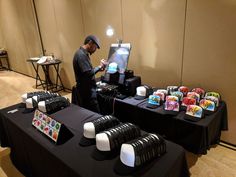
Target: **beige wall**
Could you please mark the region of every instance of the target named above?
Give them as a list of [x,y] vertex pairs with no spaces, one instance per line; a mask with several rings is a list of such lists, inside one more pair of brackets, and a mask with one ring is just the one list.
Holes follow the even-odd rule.
[[[83,26],[82,18],[81,5],[80,1],[76,0],[72,0],[68,1],[64,0],[63,1],[53,0],[35,0],[36,8],[38,16],[39,21],[39,25],[41,30],[43,44],[47,54],[54,53],[54,55],[62,60],[61,68],[60,72],[61,78],[62,76],[63,83],[67,88],[71,88],[75,83],[73,70],[72,65],[72,60],[75,50],[80,46],[82,41],[84,37]],[[55,71],[54,74],[55,77]]]
[[132,50],[129,64],[129,68],[133,69],[137,75],[142,76],[143,83],[158,87],[165,87],[168,85],[179,85],[181,77],[182,51],[183,41],[184,22],[185,6],[185,0],[174,1],[170,0],[158,0],[160,1],[152,0],[125,0],[122,7],[123,15],[123,26],[124,40],[132,43]]
[[23,0],[19,1],[11,0],[1,0],[0,12],[1,24],[2,33],[4,37],[5,41],[5,46],[8,51],[10,65],[12,69],[25,74],[32,75],[33,73],[32,67],[26,61],[30,56],[34,55],[38,55],[40,52],[40,44],[38,38],[38,34],[37,29],[35,24],[34,15],[32,8],[31,0]]
[[[2,30],[2,25],[3,25],[2,21],[2,17],[0,15],[0,48],[5,46],[5,42],[4,37]],[[1,7],[3,3],[2,1],[4,0],[0,0],[0,9],[1,11]]]
[[229,131],[223,133],[222,139],[236,144],[236,114],[235,105],[236,95],[233,90],[236,90],[236,35],[236,2],[231,0],[188,0],[185,44],[183,68],[183,84],[189,85],[191,87],[202,87],[208,90],[212,90],[221,93],[222,99],[226,101],[228,109]]
[[[2,30],[2,25],[4,24],[1,23],[2,19],[0,15],[0,48],[5,46],[5,41],[4,36]],[[0,7],[1,7],[2,1],[3,0],[0,0]],[[2,8],[0,8],[0,9],[1,9]]]
[[[100,59],[107,57],[110,44],[115,42],[119,38],[132,43],[132,50],[129,63],[129,68],[134,70],[136,75],[142,76],[142,82],[155,87],[165,87],[168,85],[179,85],[183,84],[191,87],[202,87],[208,90],[213,90],[221,93],[223,99],[227,102],[229,117],[229,131],[223,134],[222,139],[236,144],[236,136],[235,131],[236,123],[234,105],[235,94],[230,93],[235,90],[236,84],[236,77],[235,70],[236,62],[234,58],[236,54],[235,49],[236,43],[235,37],[236,25],[234,22],[236,18],[236,3],[231,0],[181,0],[177,1],[169,0],[79,0],[35,0],[42,37],[43,44],[48,54],[53,53],[63,61],[60,72],[64,85],[68,88],[75,84],[72,63],[72,59],[75,51],[83,42],[85,36],[89,34],[94,34],[100,37],[102,47],[92,57],[92,61],[94,65],[98,64]],[[12,0],[0,0],[1,5],[0,18],[4,25],[0,25],[3,35],[0,34],[0,45],[3,38],[9,51],[10,61],[14,70],[25,73],[33,76],[32,67],[24,61],[29,57],[37,55],[41,53],[31,0],[23,0],[20,2]],[[115,30],[115,35],[110,38],[105,35],[105,30],[110,24]],[[185,12],[186,14],[186,24],[185,21]]]
[[[101,43],[101,49],[96,52],[94,56],[92,56],[92,60],[94,65],[98,65],[101,58],[107,58],[109,50],[109,47],[111,43],[116,43],[118,38],[122,38],[122,29],[121,8],[121,2],[118,0],[101,0],[97,1],[91,0],[81,0],[83,16],[84,26],[85,36],[90,34],[94,34],[98,36],[99,36]],[[115,33],[113,37],[107,37],[105,31],[106,30],[108,26],[112,26],[115,30]]]
[[3,37],[1,24],[0,22],[0,48],[5,46],[5,41]]

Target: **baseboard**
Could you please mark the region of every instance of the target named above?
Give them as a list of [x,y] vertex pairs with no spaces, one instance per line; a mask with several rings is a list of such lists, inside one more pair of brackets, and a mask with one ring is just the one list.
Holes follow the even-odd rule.
[[236,145],[225,141],[221,140],[219,144],[220,145],[222,146],[230,149],[236,151]]

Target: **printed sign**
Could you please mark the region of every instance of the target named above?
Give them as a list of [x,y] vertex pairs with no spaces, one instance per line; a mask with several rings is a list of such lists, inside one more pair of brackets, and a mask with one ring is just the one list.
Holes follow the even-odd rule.
[[186,114],[194,117],[201,118],[202,116],[203,111],[201,107],[196,105],[188,105],[187,107]]
[[179,91],[183,93],[184,95],[185,97],[189,91],[189,88],[185,86],[180,86],[178,90]]
[[176,96],[169,95],[167,96],[166,97],[166,101],[174,101],[179,102],[179,98]]
[[158,96],[159,96],[163,102],[165,99],[165,94],[163,92],[157,91],[152,94]]
[[184,97],[182,101],[182,104],[180,105],[185,106],[187,107],[189,105],[196,105],[196,99],[187,97]]
[[174,111],[178,112],[179,110],[179,103],[177,101],[167,100],[166,100],[164,109],[168,111]]
[[155,92],[161,92],[165,94],[166,96],[168,93],[168,91],[164,89],[159,89]]
[[61,126],[61,123],[41,112],[38,110],[36,110],[34,116],[33,120],[32,121],[32,125],[40,131],[46,135],[55,142],[57,142]]
[[150,95],[148,101],[149,104],[154,105],[158,105],[159,107],[160,103],[160,97],[156,95]]
[[187,95],[187,97],[192,98],[194,98],[198,103],[200,100],[200,95],[198,93],[194,92],[188,92]]
[[205,99],[210,100],[216,103],[215,104],[218,108],[219,104],[219,99],[217,97],[211,96],[205,96]]
[[205,93],[205,92],[206,91],[201,88],[194,88],[193,87],[192,92],[198,93],[202,99],[203,96],[204,98]]
[[215,107],[215,102],[210,100],[204,99],[200,100],[200,101],[199,105],[204,109],[210,111],[215,111],[216,105]]
[[171,95],[174,96],[178,97],[181,102],[183,98],[183,93],[179,91],[174,91],[176,92],[172,92]]

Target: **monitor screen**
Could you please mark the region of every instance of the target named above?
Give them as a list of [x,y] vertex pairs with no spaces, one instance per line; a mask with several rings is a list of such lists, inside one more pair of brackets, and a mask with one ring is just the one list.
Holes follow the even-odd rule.
[[127,69],[128,61],[130,53],[131,47],[130,43],[125,43],[123,44],[112,44],[109,51],[108,60],[108,64],[106,70],[106,72],[112,74],[118,72],[121,74],[124,74],[126,69]]

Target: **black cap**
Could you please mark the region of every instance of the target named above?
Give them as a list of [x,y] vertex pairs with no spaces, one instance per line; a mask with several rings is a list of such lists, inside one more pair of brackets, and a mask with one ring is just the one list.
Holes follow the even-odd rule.
[[99,50],[100,48],[100,44],[99,40],[96,36],[92,35],[90,35],[86,37],[85,40],[85,41],[89,41],[92,40],[97,46]]

